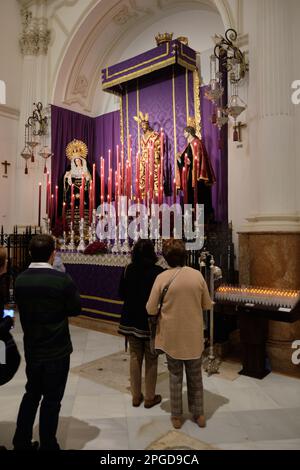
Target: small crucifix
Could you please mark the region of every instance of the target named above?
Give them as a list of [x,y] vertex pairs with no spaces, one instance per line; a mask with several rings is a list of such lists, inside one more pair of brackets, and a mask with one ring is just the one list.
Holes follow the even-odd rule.
[[247,124],[240,122],[238,122],[238,124],[234,126],[234,139],[233,137],[234,142],[242,142],[242,129],[247,127]]
[[6,160],[0,164],[4,165],[5,169],[4,168],[4,173],[3,177],[5,178],[9,177],[6,175],[8,175],[7,170],[8,170],[8,166],[10,166],[10,163]]

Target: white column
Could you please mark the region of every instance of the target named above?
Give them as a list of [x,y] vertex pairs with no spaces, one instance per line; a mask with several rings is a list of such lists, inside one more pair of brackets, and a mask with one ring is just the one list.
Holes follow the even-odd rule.
[[300,230],[300,218],[297,214],[296,199],[296,151],[295,138],[293,130],[295,117],[295,112],[291,100],[291,84],[293,80],[293,71],[292,50],[293,46],[291,25],[293,14],[293,2],[279,0],[259,0],[257,6],[257,31],[250,32],[250,56],[249,127],[251,171],[250,178],[253,186],[252,195],[252,214],[245,217],[249,223],[243,228],[248,231],[296,231]]
[[48,103],[45,101],[47,90],[47,63],[46,58],[48,46],[50,39],[50,34],[47,28],[47,20],[45,17],[45,0],[41,3],[37,2],[33,7],[32,12],[25,9],[21,11],[23,23],[23,30],[20,40],[20,46],[23,57],[22,82],[18,144],[18,149],[16,157],[16,180],[14,208],[15,206],[15,220],[18,225],[36,225],[38,221],[38,185],[40,181],[43,186],[43,194],[45,191],[45,177],[43,173],[43,160],[37,155],[34,163],[28,162],[29,171],[28,176],[24,174],[25,166],[25,162],[20,155],[24,146],[24,134],[25,124],[28,118],[32,114],[33,108],[33,103],[42,102],[45,107]]

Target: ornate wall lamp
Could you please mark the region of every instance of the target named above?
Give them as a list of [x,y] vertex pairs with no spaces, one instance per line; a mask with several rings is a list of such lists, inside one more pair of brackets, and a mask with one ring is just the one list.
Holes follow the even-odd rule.
[[[246,104],[239,96],[238,90],[240,82],[245,78],[249,69],[249,65],[246,59],[245,53],[240,50],[236,44],[238,33],[233,29],[228,29],[225,33],[225,37],[219,35],[215,35],[215,40],[216,44],[214,50],[214,54],[210,59],[210,82],[208,90],[205,94],[206,98],[213,102],[216,106],[216,110],[211,117],[212,123],[216,125],[220,129],[227,123],[230,117],[234,120],[234,128],[233,141],[239,141],[240,136],[237,130],[237,119],[247,106]],[[224,88],[222,85],[223,72],[228,74],[229,82],[231,86],[231,95],[227,103],[222,104],[222,100],[224,93]]]
[[28,168],[27,161],[35,162],[36,149],[39,144],[41,147],[40,152],[39,150],[38,155],[44,159],[44,173],[47,173],[47,168],[46,163],[47,159],[53,155],[51,151],[46,143],[48,133],[49,113],[49,108],[44,108],[41,102],[33,103],[34,108],[31,116],[29,116],[25,124],[24,141],[24,148],[21,154],[25,161],[25,174],[28,174]]

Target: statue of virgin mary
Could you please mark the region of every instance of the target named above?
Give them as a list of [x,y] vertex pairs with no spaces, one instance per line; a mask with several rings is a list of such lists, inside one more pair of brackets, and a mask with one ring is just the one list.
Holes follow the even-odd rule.
[[87,166],[86,158],[88,153],[87,145],[83,142],[78,140],[74,140],[69,143],[66,149],[66,154],[71,163],[71,168],[65,173],[63,181],[64,193],[64,201],[70,204],[71,196],[71,188],[72,184],[74,185],[73,189],[75,198],[75,205],[78,206],[79,202],[79,195],[83,176],[85,183],[85,200],[88,201],[88,193],[90,182],[92,178]]

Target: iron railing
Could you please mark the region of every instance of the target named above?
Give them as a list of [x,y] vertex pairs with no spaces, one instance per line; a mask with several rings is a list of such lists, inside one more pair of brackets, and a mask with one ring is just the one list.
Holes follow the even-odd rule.
[[7,272],[4,276],[3,280],[5,297],[6,302],[14,302],[14,289],[16,277],[27,268],[30,262],[29,247],[29,243],[32,237],[38,233],[37,229],[32,230],[31,227],[26,227],[21,229],[14,227],[13,233],[9,234],[4,233],[3,225],[0,232],[0,246],[3,246],[7,248],[8,261],[7,268]]

